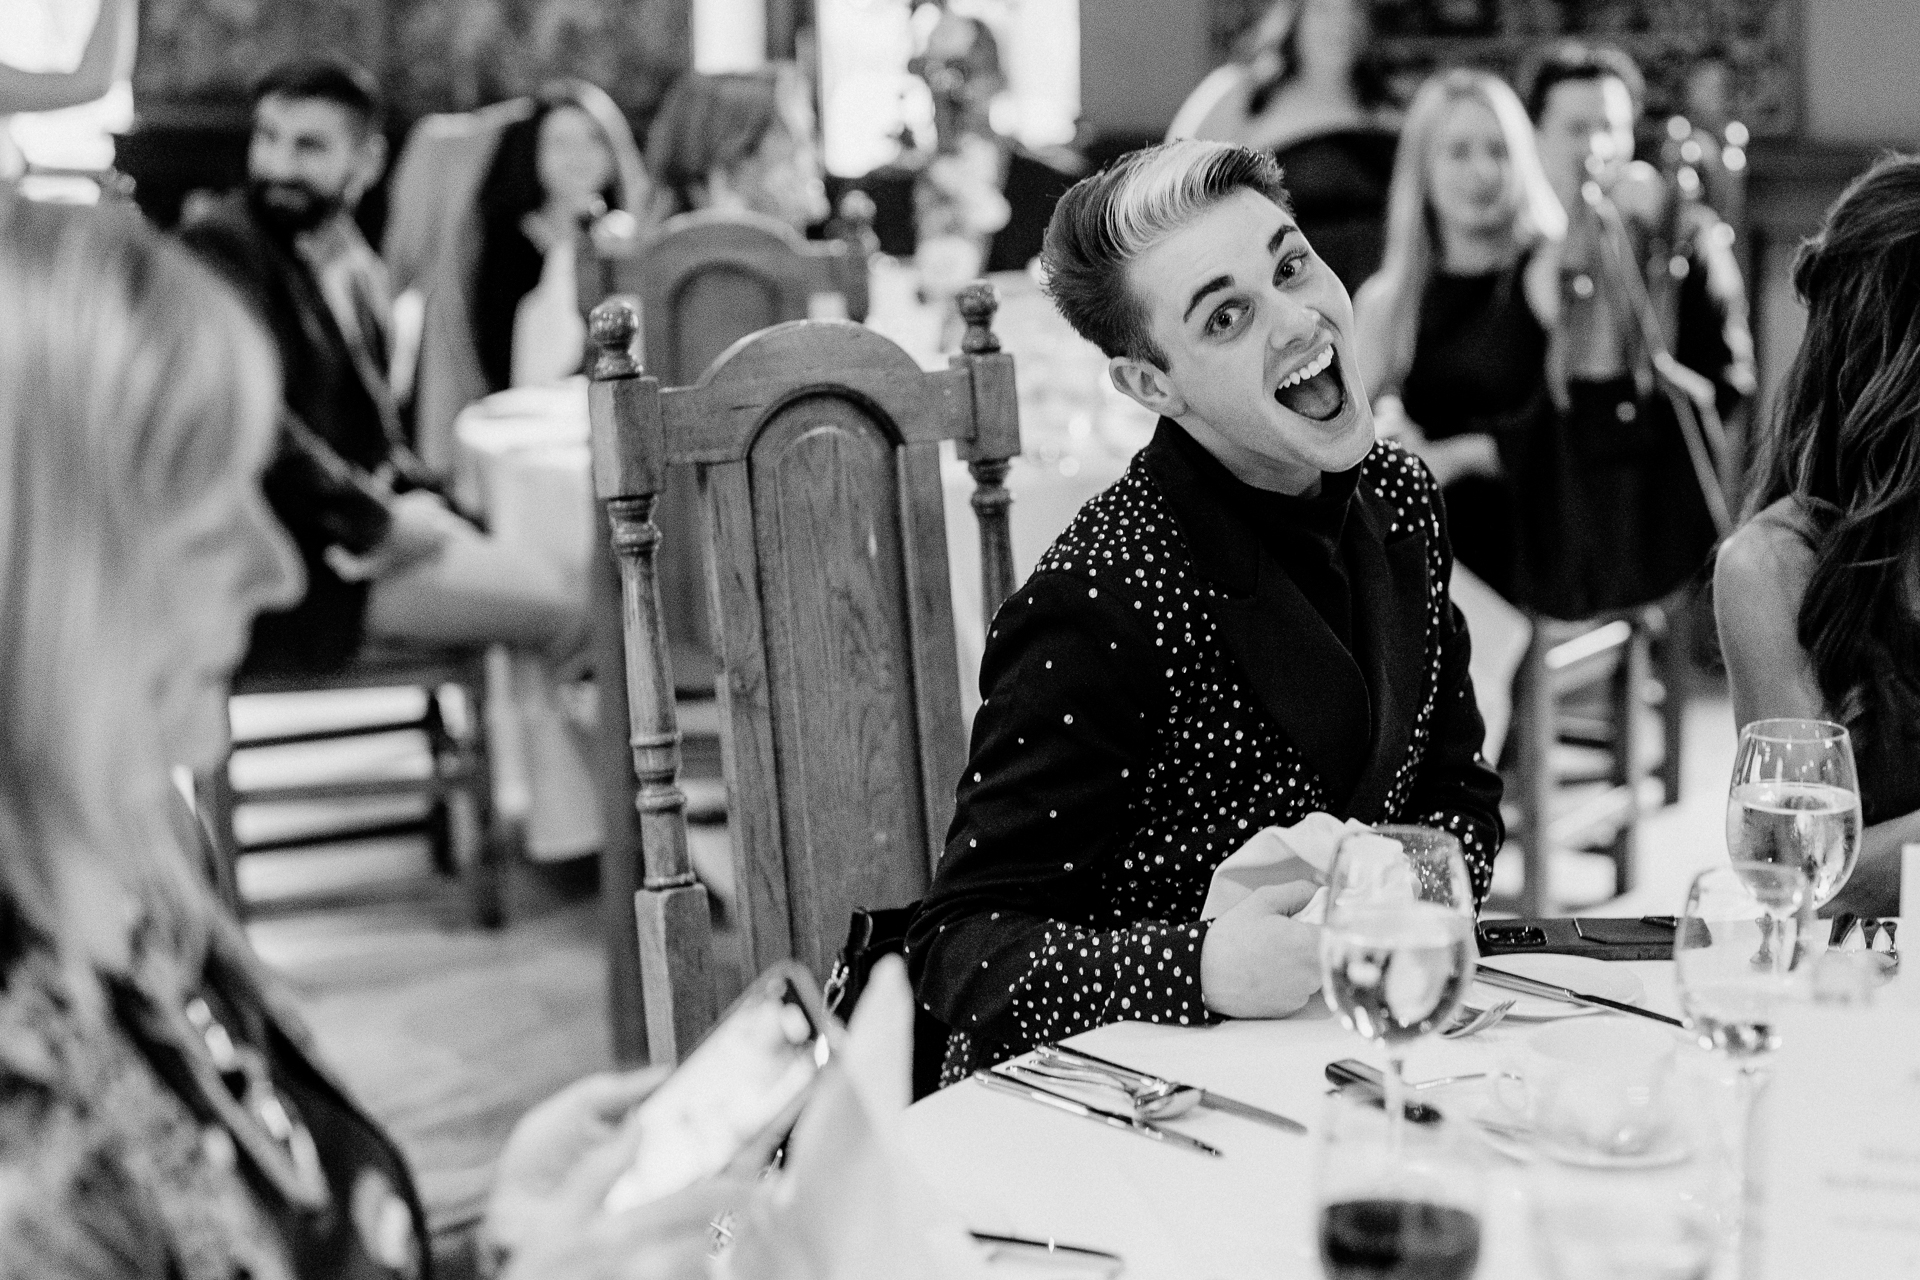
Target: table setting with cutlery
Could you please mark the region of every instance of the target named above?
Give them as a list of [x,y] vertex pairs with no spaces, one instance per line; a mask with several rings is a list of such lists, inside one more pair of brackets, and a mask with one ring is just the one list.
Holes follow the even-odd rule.
[[[1252,855],[1227,859],[1214,885],[1230,899],[1257,890],[1267,867],[1320,884],[1322,993],[1291,1018],[1189,1027],[1118,1022],[997,1064],[909,1109],[904,1134],[944,1196],[976,1227],[1072,1242],[1118,1256],[1124,1276],[1361,1278],[1693,1280],[1761,1274],[1757,1240],[1799,1221],[1789,1207],[1767,1204],[1761,1168],[1792,1169],[1791,1157],[1766,1144],[1768,1108],[1793,1132],[1792,1108],[1766,1094],[1772,1062],[1805,1074],[1797,1054],[1844,1054],[1846,1038],[1888,1035],[1920,1079],[1920,998],[1899,979],[1899,918],[1815,917],[1843,886],[1858,848],[1857,795],[1847,823],[1851,760],[1818,742],[1834,727],[1806,721],[1771,730],[1801,744],[1757,764],[1744,749],[1729,795],[1729,863],[1700,873],[1674,917],[1648,917],[1617,933],[1671,936],[1670,959],[1621,959],[1486,946],[1453,837],[1419,828],[1270,829]],[[1761,823],[1754,808],[1777,804],[1783,757],[1820,759],[1841,801],[1821,793],[1797,823]],[[1829,1045],[1806,1033],[1783,1037],[1803,1010],[1846,1015]],[[1920,1083],[1914,1099],[1888,1098],[1888,1133],[1920,1132]],[[1920,1275],[1920,1250],[1893,1257],[1888,1275]],[[1919,1192],[1903,1221],[1920,1232]]]

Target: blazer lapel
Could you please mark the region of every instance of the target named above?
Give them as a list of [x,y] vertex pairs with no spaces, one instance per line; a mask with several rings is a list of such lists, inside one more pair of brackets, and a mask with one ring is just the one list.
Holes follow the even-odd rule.
[[1154,440],[1141,455],[1165,494],[1193,554],[1196,569],[1216,583],[1224,595],[1211,612],[1224,647],[1238,663],[1247,686],[1264,709],[1320,775],[1330,804],[1343,811],[1368,761],[1374,718],[1367,682],[1354,659],[1244,521],[1224,503],[1200,469],[1216,461],[1188,456],[1200,448],[1175,424],[1163,419]]
[[1345,544],[1353,593],[1356,648],[1374,699],[1371,743],[1350,800],[1347,815],[1368,822],[1382,822],[1391,786],[1410,746],[1423,683],[1430,587],[1425,533],[1418,529],[1388,540],[1391,515],[1385,503],[1363,484],[1355,495],[1355,508],[1347,526]]

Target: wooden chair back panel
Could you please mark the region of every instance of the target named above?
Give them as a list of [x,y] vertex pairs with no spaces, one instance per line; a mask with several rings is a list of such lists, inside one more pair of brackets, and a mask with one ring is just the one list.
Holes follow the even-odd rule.
[[[779,771],[777,796],[740,797],[741,804],[778,803],[785,846],[764,851],[784,862],[794,955],[820,974],[832,962],[852,908],[906,905],[925,891],[929,867],[919,746],[923,734],[906,563],[911,557],[902,505],[898,446],[883,426],[846,398],[822,396],[794,402],[772,417],[748,459],[768,671],[776,694],[770,708]],[[957,683],[949,641],[946,682]]]
[[[807,317],[807,299],[785,297],[778,281],[731,263],[717,262],[700,272],[682,278],[657,308],[648,308],[644,315],[661,315],[660,324],[649,323],[650,339],[645,350],[647,368],[669,386],[692,384],[725,351],[744,336],[776,324]],[[662,353],[657,361],[651,357],[656,348]]]
[[663,388],[629,356],[639,318],[632,306],[610,301],[593,316],[599,354],[592,387],[596,486],[608,509],[623,579],[629,695],[646,876],[635,901],[650,1042],[656,1061],[679,1057],[740,979],[688,958],[710,949],[704,894],[686,856],[675,712],[668,685],[666,630],[655,571],[664,535],[651,518],[668,474],[691,463],[696,479],[721,680],[721,710],[739,910],[748,973],[789,956],[825,973],[855,909],[905,905],[923,894],[944,841],[964,748],[941,468],[941,441],[952,440],[976,478],[986,608],[997,608],[1013,573],[1002,478],[1019,445],[1011,366],[991,334],[994,297],[984,284],[962,294],[969,334],[951,368],[928,373],[887,340],[850,324],[781,325],[737,344],[693,387]]

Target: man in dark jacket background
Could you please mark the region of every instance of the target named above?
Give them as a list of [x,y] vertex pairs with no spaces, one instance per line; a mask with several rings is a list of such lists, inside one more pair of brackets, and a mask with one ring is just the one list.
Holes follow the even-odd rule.
[[448,508],[406,441],[388,374],[390,303],[383,265],[352,222],[352,212],[385,168],[379,92],[364,71],[325,59],[284,64],[256,84],[248,183],[182,227],[181,238],[236,286],[269,327],[281,358],[284,409],[278,453],[264,480],[273,510],[295,540],[308,573],[308,593],[294,609],[260,617],[246,663],[249,670],[321,672],[345,665],[368,638],[436,645],[503,643],[559,656],[577,643],[581,611],[551,565],[489,538]]

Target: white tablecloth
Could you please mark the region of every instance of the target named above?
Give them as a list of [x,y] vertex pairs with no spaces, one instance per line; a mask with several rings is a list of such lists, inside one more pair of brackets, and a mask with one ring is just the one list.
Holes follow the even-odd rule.
[[[1218,1159],[1109,1128],[968,1082],[935,1093],[906,1112],[904,1136],[910,1155],[969,1227],[1104,1248],[1125,1256],[1127,1280],[1244,1280],[1319,1276],[1313,1192],[1315,1140],[1208,1110],[1179,1120],[1177,1127],[1222,1149]],[[1203,1030],[1123,1022],[1071,1040],[1091,1052],[1291,1116],[1319,1131],[1329,1062],[1352,1056],[1379,1065],[1378,1051],[1343,1029],[1317,996],[1301,1014],[1287,1020],[1230,1022]],[[1542,1274],[1527,1228],[1524,1167],[1489,1153],[1490,1173],[1479,1280],[1529,1280]],[[1436,1041],[1415,1049],[1406,1068],[1410,1080],[1488,1069],[1504,1046],[1516,1045],[1538,1025],[1508,1022],[1465,1041]],[[1642,976],[1650,1009],[1677,1014],[1670,962],[1623,965]],[[1717,1063],[1693,1064],[1720,1077]],[[1715,1274],[1732,1275],[1730,1257]]]

